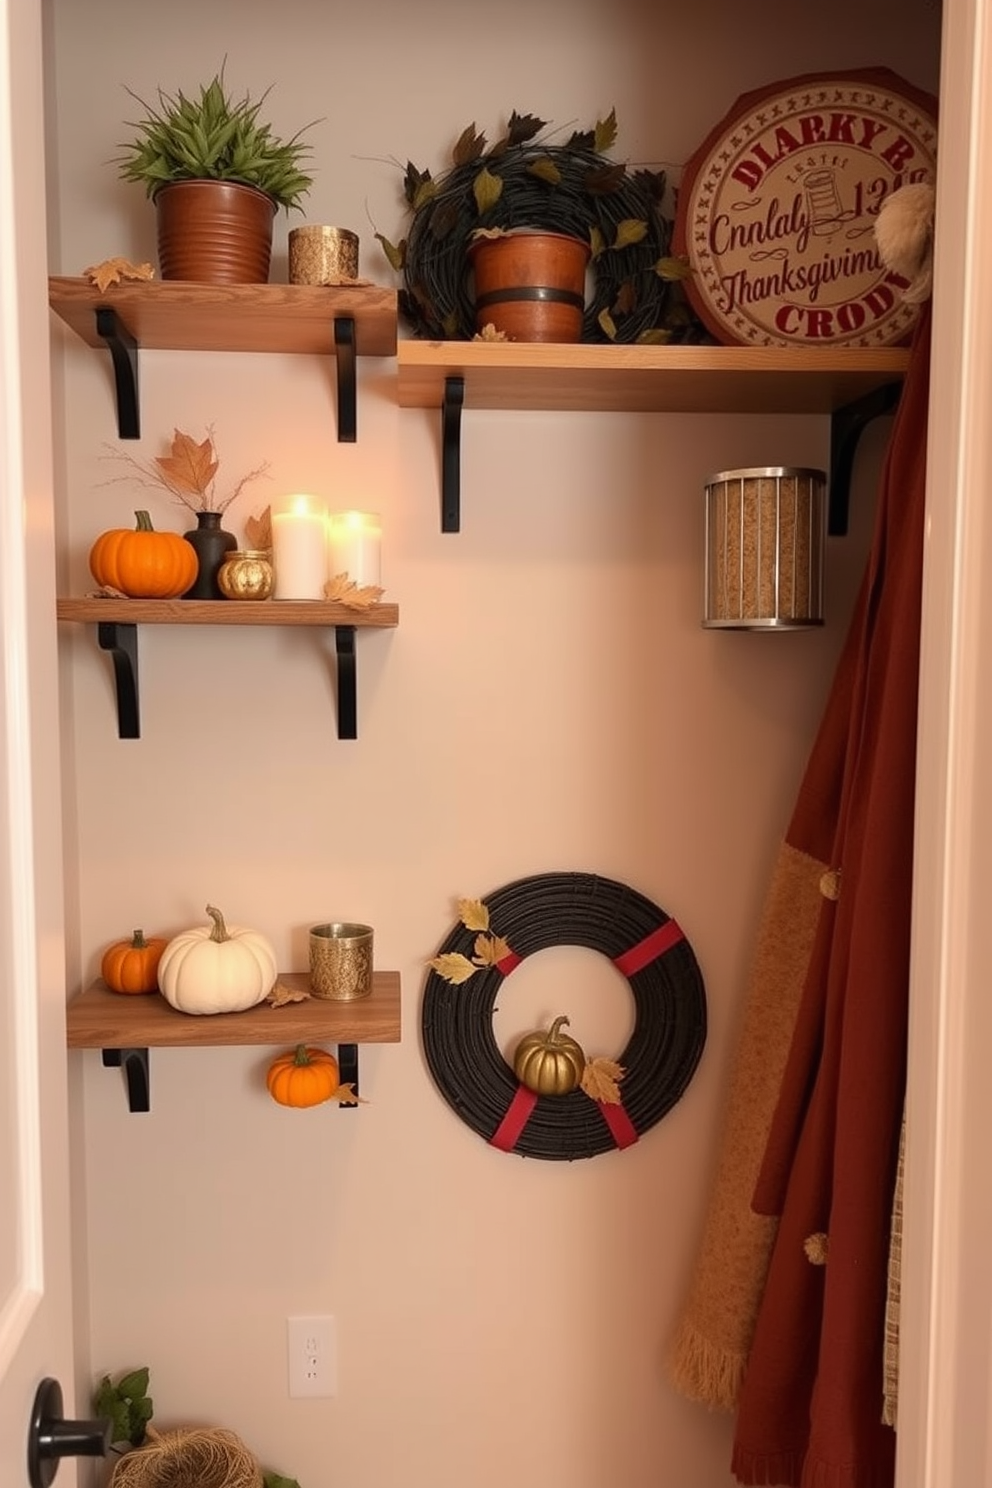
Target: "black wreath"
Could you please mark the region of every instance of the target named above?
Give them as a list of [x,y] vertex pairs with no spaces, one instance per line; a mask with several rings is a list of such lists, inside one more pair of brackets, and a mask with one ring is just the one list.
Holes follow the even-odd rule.
[[[657,265],[671,258],[672,223],[662,212],[667,180],[664,171],[630,170],[597,152],[593,132],[577,132],[563,145],[551,145],[531,137],[545,122],[513,113],[507,135],[483,153],[484,137],[473,135],[474,152],[436,179],[408,165],[405,186],[414,216],[401,253],[405,289],[399,293],[400,311],[418,336],[433,339],[472,339],[477,331],[467,251],[476,230],[526,227],[568,234],[598,244],[592,262],[592,293],[584,315],[583,342],[632,342],[645,338],[687,343],[711,339],[685,298],[680,281],[659,275]],[[498,199],[480,212],[473,185],[483,168],[503,183]],[[638,242],[625,242],[619,226],[633,222],[644,223],[645,234]],[[600,319],[607,311],[610,329]]]
[[[683,1095],[700,1059],[706,1036],[706,1000],[702,976],[690,943],[663,909],[627,885],[587,873],[548,873],[518,880],[484,898],[492,927],[519,958],[556,945],[576,945],[599,951],[614,962],[666,926],[675,932],[667,949],[628,976],[636,1013],[632,1036],[617,1060],[626,1072],[620,1086],[623,1110],[638,1137],[659,1121]],[[483,967],[461,984],[452,984],[432,969],[427,976],[422,1011],[422,1037],[430,1073],[446,1101],[472,1130],[489,1142],[496,1136],[520,1087],[496,1043],[491,1019],[506,976],[496,967]],[[578,1089],[565,1096],[539,1097],[512,1149],[521,1156],[566,1160],[595,1156],[618,1146],[598,1103]],[[458,924],[439,949],[473,958],[476,933]]]

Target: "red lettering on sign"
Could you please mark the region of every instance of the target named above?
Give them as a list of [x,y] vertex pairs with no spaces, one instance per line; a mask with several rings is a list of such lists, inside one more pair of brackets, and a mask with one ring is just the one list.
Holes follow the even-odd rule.
[[886,150],[882,151],[882,158],[886,160],[894,171],[901,171],[916,152],[912,143],[901,135]]
[[802,116],[799,120],[803,144],[808,147],[823,141],[825,137],[824,126],[822,116],[815,114]]
[[866,317],[864,306],[856,300],[839,306],[837,312],[837,320],[839,328],[846,333],[854,333],[864,325]]
[[830,115],[830,121],[828,139],[833,142],[855,145],[854,131],[855,115],[835,113]]

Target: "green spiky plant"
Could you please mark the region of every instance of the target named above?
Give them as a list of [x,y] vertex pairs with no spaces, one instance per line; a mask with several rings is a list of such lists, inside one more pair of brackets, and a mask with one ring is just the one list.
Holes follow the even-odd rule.
[[164,186],[178,181],[207,179],[235,182],[257,187],[287,211],[301,208],[301,202],[313,183],[305,168],[312,150],[302,137],[309,124],[285,141],[273,135],[270,125],[258,121],[268,90],[254,103],[248,94],[235,100],[227,90],[222,69],[195,97],[158,91],[159,107],[153,107],[131,90],[127,90],[145,110],[145,118],[131,125],[138,131],[133,141],[119,146],[125,153],[115,159],[121,178],[143,185],[150,199]]

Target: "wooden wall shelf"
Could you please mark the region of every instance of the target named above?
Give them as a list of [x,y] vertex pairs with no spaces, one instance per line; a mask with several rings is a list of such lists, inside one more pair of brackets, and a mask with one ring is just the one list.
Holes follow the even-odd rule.
[[[352,1002],[336,1002],[312,998],[276,1008],[267,1003],[237,1014],[187,1015],[172,1008],[160,994],[125,995],[112,992],[99,980],[71,1000],[66,1009],[67,1046],[76,1049],[97,1048],[103,1050],[104,1064],[125,1069],[130,1111],[149,1110],[149,1049],[259,1045],[287,1046],[299,1043],[337,1043],[342,1083],[350,1083],[358,1092],[358,1044],[397,1043],[401,1039],[400,973],[386,970],[373,974],[373,990],[370,997]],[[305,991],[309,985],[308,973],[279,973],[280,982]]]
[[763,347],[557,345],[406,340],[398,344],[398,397],[400,406],[438,408],[442,414],[442,531],[460,529],[459,458],[461,409],[522,409],[595,412],[734,413],[827,414],[831,416],[831,532],[847,530],[847,492],[853,448],[867,420],[893,408],[910,358],[907,348],[802,349]]
[[63,597],[55,602],[58,621],[96,624],[99,647],[111,654],[114,668],[119,738],[140,738],[140,708],[138,678],[137,628],[139,624],[329,627],[334,629],[337,670],[337,719],[339,739],[357,738],[357,687],[355,637],[357,628],[392,628],[398,625],[399,614],[397,605],[380,603],[359,611],[340,604],[317,601],[157,600]]
[[86,279],[55,276],[49,278],[49,306],[88,346],[110,350],[115,376],[119,437],[139,438],[138,349],[288,353],[335,356],[338,370],[338,439],[353,443],[357,434],[355,356],[392,357],[397,349],[397,292],[380,286],[301,286],[280,284],[217,286],[172,281],[128,282],[100,291]]

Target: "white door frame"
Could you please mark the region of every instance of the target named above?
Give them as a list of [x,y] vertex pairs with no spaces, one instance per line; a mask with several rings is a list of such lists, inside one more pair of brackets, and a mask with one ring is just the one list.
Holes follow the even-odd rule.
[[992,839],[992,189],[992,14],[986,0],[944,0],[936,247],[917,795],[897,1482],[900,1488],[945,1488],[992,1483],[992,1262]]

